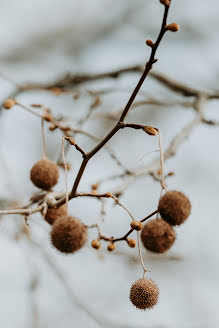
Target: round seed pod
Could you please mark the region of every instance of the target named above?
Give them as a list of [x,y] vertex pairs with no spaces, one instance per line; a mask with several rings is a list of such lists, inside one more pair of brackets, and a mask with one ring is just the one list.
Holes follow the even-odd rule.
[[175,241],[176,238],[174,230],[171,225],[170,225],[165,221],[162,219],[155,219],[146,223],[143,228],[141,232],[141,239],[145,248],[150,251],[157,253],[164,253],[169,250]]
[[151,308],[155,305],[157,304],[159,294],[159,290],[156,284],[150,279],[143,279],[145,278],[137,280],[131,287],[130,292],[130,300],[135,307],[139,309],[144,310]]
[[67,216],[67,207],[65,203],[64,205],[63,205],[56,209],[57,208],[48,208],[47,212],[45,216],[45,220],[51,225],[58,219]]
[[31,180],[35,186],[44,190],[49,190],[57,184],[59,177],[59,168],[55,163],[50,160],[46,159],[40,159],[40,160],[36,162],[33,166],[31,170],[30,175]]
[[189,198],[181,192],[177,191],[168,191],[160,200],[158,208],[160,214],[163,219],[167,222],[172,225],[179,225],[183,223],[188,217],[190,215],[191,209],[191,204]]
[[80,220],[70,216],[65,217],[57,219],[54,223],[52,227],[51,234],[51,241],[53,246],[57,248],[60,252],[67,253],[73,253],[83,247],[87,240],[87,231],[85,227]]

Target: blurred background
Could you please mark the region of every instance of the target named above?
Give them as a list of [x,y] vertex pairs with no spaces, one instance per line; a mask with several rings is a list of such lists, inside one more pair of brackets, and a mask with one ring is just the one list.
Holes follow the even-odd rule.
[[[0,326],[6,328],[88,327],[182,328],[186,327],[197,328],[217,327],[219,323],[218,308],[218,221],[219,213],[218,206],[219,186],[218,167],[219,155],[217,146],[219,127],[200,123],[179,148],[176,155],[165,163],[165,172],[174,171],[175,175],[168,179],[168,188],[182,190],[190,197],[192,204],[192,214],[184,225],[176,229],[177,240],[171,250],[165,255],[154,255],[143,250],[143,256],[151,278],[160,286],[159,304],[151,311],[139,312],[129,302],[129,289],[132,283],[143,275],[137,249],[132,249],[121,243],[113,253],[108,253],[104,243],[99,253],[90,248],[90,242],[96,235],[96,231],[90,231],[87,246],[72,256],[59,255],[49,244],[49,225],[37,214],[30,217],[29,224],[30,239],[20,233],[23,228],[23,218],[17,215],[0,217]],[[98,73],[134,65],[144,64],[150,53],[144,42],[148,38],[155,39],[159,31],[163,13],[163,9],[158,0],[112,0],[32,1],[1,0],[0,19],[1,23],[0,36],[0,98],[2,102],[14,93],[16,85],[31,82],[46,83],[54,81],[67,73]],[[158,61],[154,69],[184,84],[206,91],[219,90],[218,29],[219,2],[215,0],[174,1],[171,5],[169,22],[178,22],[181,28],[180,32],[166,35],[157,53]],[[29,169],[42,155],[40,120],[20,109],[8,111],[0,110],[0,209],[27,204],[29,199],[37,190],[29,180]],[[49,107],[56,116],[62,115],[69,118],[72,126],[77,128],[80,122],[86,115],[94,100],[88,91],[108,89],[113,91],[102,95],[100,103],[89,120],[83,123],[83,129],[99,137],[105,135],[115,122],[107,117],[107,113],[114,113],[123,108],[139,78],[139,73],[128,73],[118,77],[80,85],[73,91],[81,93],[79,99],[74,99],[71,93],[56,95],[50,92],[37,90],[19,93],[16,99],[23,104],[39,103]],[[194,110],[177,104],[188,99],[169,90],[150,78],[143,85],[141,97],[176,103],[174,106],[141,106],[131,112],[127,121],[156,126],[162,130],[165,150],[170,142],[194,117]],[[110,145],[124,165],[131,170],[146,166],[159,156],[157,138],[150,138],[137,131],[130,130],[121,132],[110,141]],[[156,209],[161,186],[149,176],[141,176],[124,191],[121,200],[130,210],[136,218],[142,218]],[[122,173],[105,151],[101,151],[89,165],[80,185],[80,191],[87,191],[92,183]],[[114,206],[109,199],[106,206],[106,214],[103,229],[107,235],[122,236],[128,229],[130,219],[122,209]],[[87,224],[95,223],[100,217],[100,201],[87,199],[75,199],[70,202],[71,213]],[[49,157],[54,160],[58,159],[61,149],[61,133],[48,131],[46,138]],[[81,155],[71,149],[67,157],[73,168],[68,174],[70,188],[81,161]],[[212,100],[205,105],[205,117],[210,120],[219,120],[218,101]],[[96,142],[78,134],[76,141],[88,151]],[[105,192],[122,185],[122,179],[112,179],[102,186]],[[64,171],[62,173],[56,190],[64,190]]]

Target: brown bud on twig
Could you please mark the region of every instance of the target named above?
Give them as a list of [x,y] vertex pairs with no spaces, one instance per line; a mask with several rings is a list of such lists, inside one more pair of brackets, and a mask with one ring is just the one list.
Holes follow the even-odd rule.
[[92,239],[91,245],[93,248],[98,250],[99,248],[100,250],[101,245],[100,241],[97,239],[93,240]]
[[112,193],[108,192],[104,195],[108,198],[111,198],[113,196]]
[[30,175],[31,180],[35,186],[41,189],[45,190],[49,190],[57,184],[59,177],[59,168],[55,163],[50,160],[46,159],[40,159],[40,160],[36,162],[33,166],[31,170]]
[[172,225],[179,225],[183,223],[188,217],[190,214],[191,209],[191,205],[190,201],[188,197],[182,193],[178,191],[169,191],[160,199],[158,209],[162,218],[167,222]]
[[172,32],[176,32],[179,31],[180,28],[178,24],[176,23],[172,23],[168,25],[166,25],[166,30],[168,30]]
[[140,279],[133,284],[130,290],[130,300],[135,307],[139,309],[144,310],[151,308],[157,304],[159,294],[159,290],[156,284],[151,279],[147,279],[143,278],[144,279]]
[[3,105],[5,109],[11,109],[16,103],[17,102],[13,99],[7,99]]
[[111,252],[115,250],[116,247],[114,243],[112,242],[110,243],[109,243],[107,248],[109,252],[110,251]]
[[149,40],[146,40],[146,45],[147,45],[152,48],[154,45],[153,41],[151,39],[147,39]]
[[51,131],[55,131],[53,130],[57,129],[57,125],[53,124],[49,126],[49,130]]
[[73,147],[76,143],[73,137],[69,137],[68,142],[69,140],[70,145],[73,145]]
[[141,221],[133,220],[130,225],[133,230],[140,231],[143,227],[143,223]]
[[170,0],[160,0],[160,3],[166,6],[169,6],[170,4]]
[[157,129],[153,128],[155,127],[150,126],[146,126],[145,125],[144,130],[148,135],[155,136],[157,133]]
[[63,91],[61,88],[57,87],[52,87],[54,88],[50,88],[50,91],[56,95],[58,96],[59,95],[64,92]]
[[130,246],[128,247],[135,248],[136,246],[136,241],[134,239],[128,238],[126,240],[128,245]]
[[94,192],[95,191],[98,189],[99,184],[97,183],[93,184],[92,184],[91,188]]
[[42,117],[48,122],[52,122],[53,120],[53,118],[51,114],[47,114]]
[[[67,171],[71,170],[72,167],[70,163],[66,162]],[[60,167],[65,169],[65,166],[63,162],[59,162],[58,165]]]

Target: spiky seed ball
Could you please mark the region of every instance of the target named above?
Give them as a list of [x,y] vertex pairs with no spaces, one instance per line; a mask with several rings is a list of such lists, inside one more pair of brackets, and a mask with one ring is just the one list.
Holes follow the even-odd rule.
[[156,284],[150,279],[143,279],[145,278],[137,280],[131,287],[130,292],[130,300],[135,307],[139,309],[144,310],[151,308],[157,303],[159,294],[159,290]]
[[112,242],[110,243],[109,243],[107,248],[109,252],[110,251],[111,252],[115,250],[116,247],[114,243]]
[[93,240],[92,239],[91,245],[93,248],[98,250],[99,248],[100,250],[101,245],[100,241],[97,239]]
[[141,239],[145,248],[150,251],[157,253],[165,253],[173,244],[176,238],[175,235],[174,229],[167,222],[162,219],[155,219],[146,223],[143,228],[141,232]]
[[140,231],[143,227],[143,223],[141,221],[133,220],[130,225],[133,230]]
[[11,109],[16,103],[17,102],[13,99],[7,99],[3,105],[5,109]]
[[46,214],[45,216],[45,220],[51,225],[58,219],[62,217],[68,216],[67,215],[67,207],[65,203],[64,205],[63,205],[56,209],[57,208],[50,208],[48,209]]
[[134,239],[128,238],[126,240],[128,245],[130,246],[128,247],[135,248],[136,246],[136,241]]
[[46,159],[40,159],[40,160],[36,162],[33,166],[31,170],[30,176],[31,180],[35,186],[44,190],[49,190],[54,186],[57,184],[59,177],[59,168],[55,163],[50,160]]
[[51,234],[51,241],[54,247],[55,246],[60,252],[67,253],[73,253],[83,247],[87,240],[87,232],[86,228],[82,223],[81,221],[71,216],[67,216],[67,217],[57,219],[54,223],[52,227]]
[[160,199],[158,209],[161,216],[165,221],[172,225],[179,225],[183,223],[188,217],[190,215],[191,209],[191,204],[189,199],[186,195],[181,192],[177,191],[169,191]]

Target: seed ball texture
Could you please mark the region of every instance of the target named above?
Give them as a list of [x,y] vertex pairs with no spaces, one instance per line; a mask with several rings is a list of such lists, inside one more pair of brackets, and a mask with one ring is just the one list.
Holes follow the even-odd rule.
[[40,160],[36,162],[33,166],[31,170],[30,176],[31,180],[35,186],[41,189],[45,190],[49,190],[57,184],[59,177],[59,168],[55,163],[50,160],[46,159],[40,159]]
[[156,284],[151,279],[147,279],[143,278],[138,280],[131,286],[130,293],[130,300],[135,307],[139,309],[144,310],[151,308],[156,305],[158,300],[159,294],[159,290]]
[[191,209],[191,204],[189,198],[181,192],[177,191],[169,191],[160,199],[158,209],[161,216],[165,221],[174,226],[182,224],[188,217],[190,215]]
[[172,246],[176,239],[174,230],[171,225],[170,225],[165,221],[162,219],[155,219],[146,223],[143,228],[141,232],[141,239],[145,248],[150,251],[154,252],[155,253],[164,253],[169,250],[171,246]]
[[67,207],[65,203],[64,205],[63,205],[56,209],[57,208],[49,208],[47,211],[47,212],[45,216],[45,219],[51,226],[57,219],[67,216]]
[[52,245],[56,248],[61,252],[66,253],[73,253],[82,248],[86,242],[87,240],[87,231],[85,227],[80,220],[71,216],[67,216],[67,217],[57,219],[54,223],[52,227],[51,234],[51,239]]

